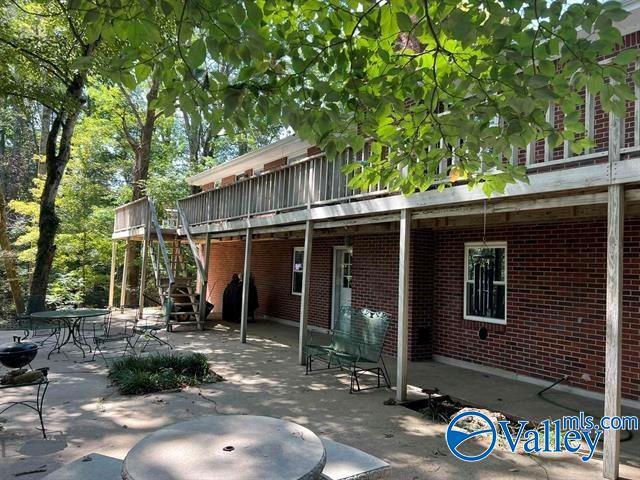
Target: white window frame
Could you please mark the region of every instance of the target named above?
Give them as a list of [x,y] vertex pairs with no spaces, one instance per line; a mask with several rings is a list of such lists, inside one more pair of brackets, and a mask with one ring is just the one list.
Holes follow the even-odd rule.
[[[506,325],[508,316],[507,311],[508,304],[507,300],[508,296],[508,279],[507,275],[508,269],[508,250],[506,241],[496,241],[494,242],[465,242],[464,246],[465,250],[464,257],[464,274],[463,297],[463,319],[468,320],[495,324]],[[493,281],[497,285],[504,285],[505,293],[505,318],[501,319],[477,316],[467,314],[467,287],[470,282],[468,275],[468,271],[469,251],[473,248],[483,248],[504,248],[505,276],[504,281]]]
[[[291,279],[291,295],[302,296],[302,292],[294,292],[295,278],[295,272],[301,272],[304,277],[304,247],[294,247],[292,252]],[[302,270],[295,270],[295,258],[297,252],[302,252],[303,255]]]

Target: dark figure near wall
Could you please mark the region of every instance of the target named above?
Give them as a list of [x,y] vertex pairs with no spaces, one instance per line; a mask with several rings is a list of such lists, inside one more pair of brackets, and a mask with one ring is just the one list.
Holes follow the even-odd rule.
[[259,307],[257,287],[256,287],[254,279],[251,274],[249,281],[249,288],[248,311],[248,321],[255,322],[255,310]]
[[230,282],[224,290],[223,297],[222,316],[223,320],[236,323],[240,321],[242,294],[242,284],[238,275],[234,273]]

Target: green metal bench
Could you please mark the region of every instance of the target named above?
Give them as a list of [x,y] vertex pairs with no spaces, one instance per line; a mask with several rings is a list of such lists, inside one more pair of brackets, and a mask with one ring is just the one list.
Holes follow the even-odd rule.
[[[334,328],[330,333],[330,340],[327,345],[313,344],[311,340],[306,346],[306,375],[313,371],[313,362],[320,361],[327,364],[326,369],[338,369],[349,372],[351,381],[350,392],[365,390],[372,388],[381,388],[381,377],[390,389],[389,377],[382,355],[382,351],[390,319],[386,313],[348,307],[342,307]],[[360,378],[367,373],[374,373],[377,377],[377,387],[360,388]]]

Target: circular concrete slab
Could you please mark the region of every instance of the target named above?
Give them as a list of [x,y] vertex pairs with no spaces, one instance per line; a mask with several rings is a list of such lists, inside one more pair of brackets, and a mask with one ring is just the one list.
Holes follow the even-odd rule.
[[136,444],[126,457],[123,466],[123,480],[311,480],[320,479],[326,460],[325,450],[321,440],[310,430],[294,423],[268,417],[241,415],[218,415],[178,423],[154,432]]

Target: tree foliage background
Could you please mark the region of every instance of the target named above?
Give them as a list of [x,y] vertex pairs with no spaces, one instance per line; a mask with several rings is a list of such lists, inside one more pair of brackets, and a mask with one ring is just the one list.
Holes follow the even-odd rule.
[[[144,192],[166,206],[189,193],[184,177],[279,137],[287,127],[319,146],[331,157],[349,147],[357,150],[373,138],[372,157],[351,165],[354,188],[381,183],[406,194],[463,180],[489,195],[516,181],[527,181],[524,170],[508,161],[512,151],[544,137],[554,147],[566,141],[576,154],[593,145],[579,119],[585,88],[598,97],[604,111],[622,113],[634,94],[627,81],[627,66],[638,59],[638,49],[624,49],[615,23],[628,16],[618,2],[547,0],[419,0],[240,0],[231,2],[219,0],[0,0],[0,134],[2,186],[8,205],[7,227],[12,248],[1,253],[17,261],[21,288],[40,294],[49,285],[49,300],[58,303],[104,303],[113,208]],[[545,118],[550,102],[565,116],[559,132]],[[458,160],[442,172],[437,166],[454,157]],[[9,293],[0,290],[5,311]],[[140,162],[149,168],[141,176]]]

